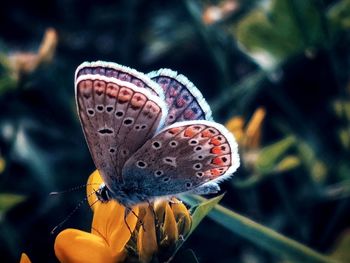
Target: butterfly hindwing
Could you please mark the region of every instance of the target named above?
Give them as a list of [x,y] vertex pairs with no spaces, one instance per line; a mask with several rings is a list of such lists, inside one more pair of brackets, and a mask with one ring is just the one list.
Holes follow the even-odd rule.
[[165,95],[165,100],[169,109],[168,115],[165,121],[165,127],[179,121],[200,120],[212,120],[212,114],[209,105],[203,97],[200,91],[196,88],[192,82],[188,80],[185,76],[169,69],[160,69],[160,70],[149,73],[148,76],[162,87]]
[[134,84],[117,79],[96,74],[83,74],[78,76],[75,83],[78,112],[89,148],[96,166],[109,189],[113,189],[113,183],[122,182],[123,180],[121,171],[124,164],[127,159],[150,138],[154,135],[160,124],[164,121],[167,111],[165,103],[157,96],[152,94],[147,89],[138,87]]
[[219,190],[217,183],[222,180],[229,177],[239,167],[239,160],[236,142],[232,134],[227,131],[225,127],[217,123],[203,120],[195,120],[176,123],[166,128],[144,144],[125,164],[122,171],[126,185],[130,184],[139,189],[149,198],[160,196],[172,195],[184,192],[193,191],[197,193],[211,193]]

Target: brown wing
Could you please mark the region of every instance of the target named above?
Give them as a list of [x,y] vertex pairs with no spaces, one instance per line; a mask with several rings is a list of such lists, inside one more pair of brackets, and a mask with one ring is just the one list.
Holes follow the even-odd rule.
[[236,142],[232,134],[227,131],[225,127],[217,123],[203,120],[195,120],[176,123],[166,128],[144,144],[125,164],[122,172],[126,184],[133,184],[144,194],[149,197],[172,195],[193,190],[209,182],[216,183],[230,176],[235,172],[239,165],[239,160]]
[[166,106],[162,100],[157,96],[151,94],[148,90],[138,87],[131,83],[114,78],[110,78],[94,74],[94,75],[85,74],[78,77],[76,81],[76,98],[79,115],[83,129],[92,157],[97,168],[100,172],[108,188],[113,191],[113,183],[123,181],[121,171],[124,164],[127,159],[150,138],[154,135],[160,123],[162,122],[167,111]]

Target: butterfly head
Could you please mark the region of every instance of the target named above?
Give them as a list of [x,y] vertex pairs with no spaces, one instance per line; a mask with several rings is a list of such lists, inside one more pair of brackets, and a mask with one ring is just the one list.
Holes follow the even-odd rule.
[[100,188],[96,191],[96,195],[99,201],[102,201],[100,202],[105,203],[111,200],[112,198],[109,190],[105,184],[103,183],[98,187]]

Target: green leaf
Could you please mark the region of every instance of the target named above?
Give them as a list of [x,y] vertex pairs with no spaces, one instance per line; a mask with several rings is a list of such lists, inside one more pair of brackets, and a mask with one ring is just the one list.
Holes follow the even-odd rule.
[[290,147],[294,145],[296,141],[295,137],[291,136],[288,137],[277,142],[271,145],[264,147],[259,154],[256,164],[256,168],[258,173],[265,174],[272,172],[274,168],[278,165],[278,163],[282,158],[283,156]]
[[341,262],[350,262],[350,231],[349,229],[343,233],[342,234],[340,238],[336,244],[335,248],[331,254],[330,253],[330,257],[340,261]]
[[303,52],[307,49],[315,46],[322,45],[324,37],[321,25],[319,12],[312,1],[271,0],[268,5],[261,6],[253,10],[240,21],[234,29],[234,33],[236,37],[241,44],[245,52],[253,58],[261,67],[269,70],[273,69],[290,57]]
[[194,207],[194,211],[192,214],[192,224],[191,229],[189,235],[197,228],[199,224],[204,218],[220,201],[223,198],[224,194],[221,195],[208,200],[206,200],[198,205],[199,206]]
[[291,155],[289,155],[284,158],[277,164],[275,168],[275,172],[281,173],[282,172],[290,171],[290,170],[294,169],[300,165],[300,160],[297,156]]
[[[208,216],[210,218],[227,229],[229,231],[244,238],[261,247],[281,258],[291,260],[294,262],[319,262],[328,263],[337,261],[319,253],[312,249],[302,244],[279,233],[272,229],[258,223],[250,219],[232,211],[220,205],[216,205],[216,207],[212,209]],[[192,196],[186,195],[183,199],[190,204],[195,204],[199,202],[205,202],[205,198],[197,196]]]
[[20,203],[26,199],[26,197],[22,195],[12,194],[8,194],[2,193],[4,194],[0,194],[0,214],[4,214],[5,213],[13,207]]
[[210,211],[217,205],[219,201],[223,198],[224,194],[221,195],[208,200],[206,198],[203,202],[199,203],[200,202],[193,203],[187,202],[192,199],[188,197],[190,195],[181,195],[180,199],[194,206],[192,209],[193,210],[192,215],[192,223],[191,228],[189,232],[183,241],[179,242],[173,254],[173,258],[175,256],[184,243],[193,232],[198,226],[199,224]]

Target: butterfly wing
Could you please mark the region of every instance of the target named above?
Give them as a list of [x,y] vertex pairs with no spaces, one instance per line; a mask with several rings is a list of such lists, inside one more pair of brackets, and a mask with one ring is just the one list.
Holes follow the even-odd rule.
[[196,120],[212,120],[212,114],[211,109],[199,90],[195,86],[192,82],[188,80],[185,76],[169,69],[160,69],[160,70],[149,73],[148,76],[162,87],[165,95],[165,99],[169,109],[168,115],[165,121],[165,126],[181,121]]
[[126,185],[133,185],[133,189],[138,189],[148,199],[160,196],[174,195],[179,193],[191,191],[204,194],[214,192],[219,190],[217,183],[231,176],[236,171],[239,166],[239,159],[236,141],[231,133],[223,126],[217,123],[203,120],[195,120],[176,123],[164,129],[154,137],[146,142],[125,164],[122,171]]
[[80,65],[77,69],[75,75],[75,79],[81,76],[88,75],[92,75],[103,76],[111,78],[114,78],[131,83],[137,86],[137,87],[144,88],[150,91],[153,95],[157,95],[162,99],[164,99],[164,93],[160,86],[149,78],[148,76],[131,68],[115,63],[111,62],[99,61],[95,61],[93,62],[85,62]]
[[143,87],[137,87],[135,84],[111,77],[107,77],[100,74],[80,74],[80,66],[77,71],[75,83],[77,108],[83,129],[92,157],[97,168],[100,172],[107,187],[113,192],[114,185],[123,181],[121,170],[126,160],[151,137],[153,136],[159,126],[164,120],[167,113],[167,108],[165,104],[159,96],[153,94],[147,89]]

